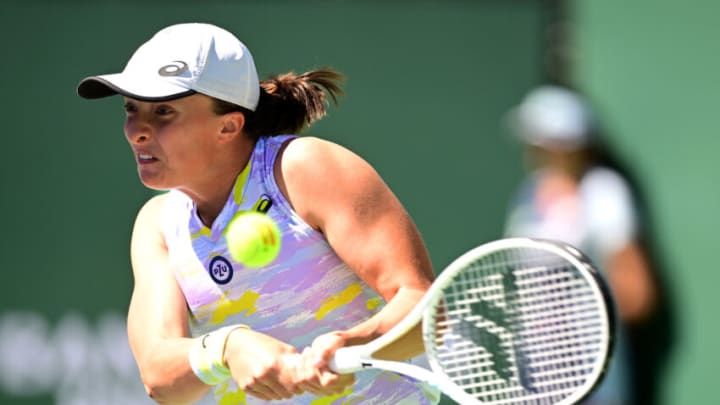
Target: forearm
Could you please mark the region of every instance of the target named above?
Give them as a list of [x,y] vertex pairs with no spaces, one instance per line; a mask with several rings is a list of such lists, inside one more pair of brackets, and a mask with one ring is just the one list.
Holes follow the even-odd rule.
[[159,219],[162,215],[161,211],[165,204],[165,195],[159,195],[148,201],[138,214],[133,230],[131,245],[131,258],[134,281],[134,286],[129,308],[127,322],[129,342],[147,392],[157,402],[163,404],[183,404],[195,402],[207,392],[209,387],[203,383],[194,375],[189,362],[189,352],[193,342],[189,335],[187,302],[173,272]]
[[[417,289],[405,287],[401,287],[383,309],[366,321],[356,325],[342,333],[347,345],[364,344],[386,333],[406,316],[417,304],[424,295],[426,289]],[[389,360],[404,360],[418,355],[424,352],[420,323],[407,333],[387,347],[375,352],[374,357]]]
[[631,243],[613,254],[609,259],[607,265],[609,276],[610,285],[616,300],[620,317],[628,323],[641,322],[653,313],[657,298],[656,286],[652,274],[652,270],[644,252],[637,243]]
[[135,350],[136,359],[139,367],[143,383],[149,396],[159,404],[187,404],[195,402],[204,396],[208,391],[210,387],[199,380],[190,366],[188,355],[194,340],[189,338],[169,338],[165,339],[158,339],[153,345],[147,345],[144,350]]

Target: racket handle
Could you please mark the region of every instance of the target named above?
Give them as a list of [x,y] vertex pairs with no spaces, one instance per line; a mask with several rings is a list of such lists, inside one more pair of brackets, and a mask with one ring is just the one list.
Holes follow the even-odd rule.
[[342,347],[335,351],[334,356],[330,359],[329,368],[333,371],[339,374],[344,374],[353,373],[364,368],[363,361],[363,355],[360,349],[362,346],[350,346],[348,347]]

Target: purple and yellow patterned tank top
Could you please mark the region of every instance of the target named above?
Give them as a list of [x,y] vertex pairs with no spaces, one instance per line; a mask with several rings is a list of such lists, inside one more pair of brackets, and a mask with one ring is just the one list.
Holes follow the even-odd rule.
[[[175,276],[185,296],[190,313],[189,325],[192,336],[198,336],[225,325],[240,323],[292,345],[300,351],[321,334],[347,328],[368,318],[378,311],[384,303],[381,297],[364,283],[335,253],[322,235],[307,224],[295,213],[275,182],[273,168],[279,149],[294,136],[280,136],[259,139],[248,164],[238,177],[226,204],[210,229],[197,216],[194,202],[182,192],[170,191],[163,212],[163,230]],[[386,404],[434,404],[440,398],[436,390],[396,374],[374,370],[357,372],[355,385],[340,395],[320,398],[307,393],[285,401],[272,401],[272,405]],[[248,268],[232,260],[227,250],[224,232],[227,225],[237,213],[250,210],[265,212],[275,220],[282,232],[282,247],[277,259],[265,267]],[[215,387],[213,391],[214,401],[207,402],[223,405],[248,404],[263,404],[267,402],[245,394],[231,380]]]

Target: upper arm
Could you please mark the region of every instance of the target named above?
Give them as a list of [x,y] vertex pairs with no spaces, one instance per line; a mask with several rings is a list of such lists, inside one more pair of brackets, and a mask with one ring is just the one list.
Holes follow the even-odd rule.
[[334,250],[363,280],[388,300],[402,287],[418,289],[426,289],[431,284],[433,273],[429,256],[420,234],[404,207],[370,164],[352,152],[336,144],[318,139],[304,137],[290,142],[283,154],[276,175],[282,188],[297,213],[311,225],[323,233]]
[[638,223],[636,209],[630,187],[620,175],[608,169],[594,169],[583,182],[581,190],[588,204],[586,216],[589,221],[589,233],[594,236],[595,249],[607,274],[621,318],[630,322],[643,319],[652,313],[656,298],[656,287],[651,264],[643,246],[638,239]]
[[128,316],[128,332],[131,346],[142,369],[142,359],[152,352],[153,348],[161,339],[171,337],[183,337],[188,335],[187,317],[188,313],[183,294],[179,287],[169,264],[168,254],[159,223],[160,212],[165,196],[161,195],[149,200],[138,213],[134,226],[131,243],[131,257],[134,279],[134,286]]

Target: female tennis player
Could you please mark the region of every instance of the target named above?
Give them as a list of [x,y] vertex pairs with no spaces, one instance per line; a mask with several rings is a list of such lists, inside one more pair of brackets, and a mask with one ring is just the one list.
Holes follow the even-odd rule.
[[[437,403],[438,391],[388,372],[370,371],[347,376],[329,372],[328,361],[338,347],[367,342],[387,331],[408,313],[432,283],[433,273],[426,247],[408,213],[371,165],[340,145],[313,137],[300,137],[296,134],[325,115],[327,101],[341,94],[339,73],[325,68],[298,75],[290,73],[259,82],[251,52],[232,34],[214,25],[193,23],[166,27],[137,49],[122,73],[89,77],[79,82],[78,95],[91,99],[119,94],[124,97],[125,134],[134,155],[141,182],[151,189],[169,191],[152,198],[139,210],[132,235],[131,256],[135,283],[127,319],[130,344],[149,395],[159,403],[191,403],[207,399],[222,404],[309,404],[321,397],[325,403]],[[282,249],[276,260],[262,268],[250,268],[234,261],[228,253],[224,232],[232,217],[244,211],[261,211],[276,221],[282,232]],[[422,363],[420,333],[412,333],[385,356]]]

